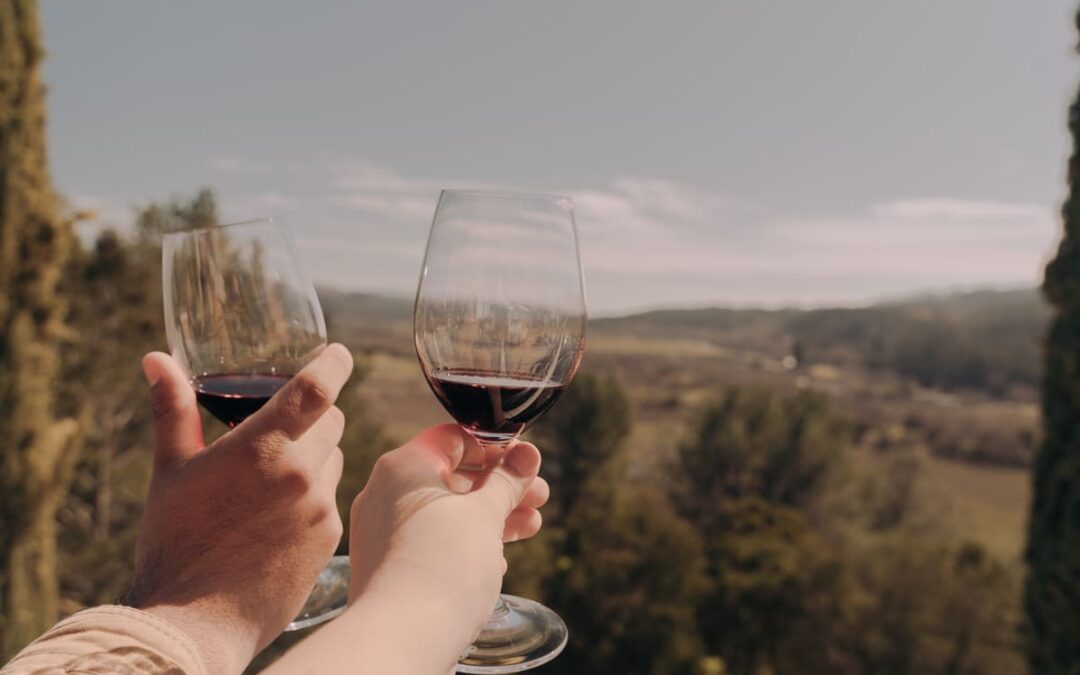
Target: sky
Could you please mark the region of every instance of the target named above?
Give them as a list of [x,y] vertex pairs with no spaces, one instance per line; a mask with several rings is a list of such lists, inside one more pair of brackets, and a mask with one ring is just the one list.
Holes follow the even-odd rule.
[[659,307],[853,305],[920,292],[1035,285],[1057,242],[1067,152],[1066,110],[1078,84],[1071,0],[914,0],[886,3],[857,0],[664,0],[330,1],[308,3],[262,0],[165,2],[41,0],[46,45],[51,165],[56,185],[72,205],[98,214],[85,230],[129,227],[137,207],[213,187],[227,222],[276,215],[293,228],[304,263],[320,285],[407,296],[413,294],[439,189],[464,187],[561,193],[573,197],[591,314],[608,315]]

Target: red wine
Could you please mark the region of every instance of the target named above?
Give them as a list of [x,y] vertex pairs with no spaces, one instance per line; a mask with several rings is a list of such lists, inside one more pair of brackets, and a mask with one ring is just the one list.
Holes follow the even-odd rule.
[[492,372],[468,370],[439,371],[428,377],[429,384],[438,399],[455,420],[483,440],[495,442],[506,441],[521,433],[537,418],[552,406],[564,390],[566,385],[528,376],[504,375]]
[[264,405],[292,376],[285,374],[222,374],[220,375],[206,375],[195,378],[193,384],[199,403],[209,412],[232,429]]

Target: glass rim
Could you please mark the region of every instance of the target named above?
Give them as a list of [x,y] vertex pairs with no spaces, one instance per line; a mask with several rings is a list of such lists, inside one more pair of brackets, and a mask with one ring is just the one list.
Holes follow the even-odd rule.
[[191,227],[164,233],[163,238],[185,235],[203,235],[213,231],[243,226],[262,225],[271,225],[283,228],[284,224],[278,217],[268,216],[269,217],[256,218],[249,220],[220,224],[203,225],[196,227]]
[[554,193],[532,192],[519,192],[510,190],[486,189],[462,189],[453,188],[440,190],[440,202],[443,195],[456,195],[468,197],[500,199],[512,199],[538,201],[550,201],[554,202],[563,201],[572,206],[574,202],[570,196]]

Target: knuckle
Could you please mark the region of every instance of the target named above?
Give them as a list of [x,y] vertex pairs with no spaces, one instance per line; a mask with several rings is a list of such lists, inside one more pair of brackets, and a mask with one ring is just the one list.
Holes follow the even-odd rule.
[[401,464],[399,457],[399,453],[394,451],[382,454],[376,461],[374,468],[382,473],[388,473],[393,474],[400,468]]
[[335,542],[339,540],[343,532],[343,524],[335,502],[332,498],[319,500],[313,504],[309,519],[309,525],[317,530],[319,536],[324,538],[328,541],[332,540]]
[[299,466],[294,466],[283,469],[278,477],[279,488],[286,494],[293,495],[304,495],[312,489],[313,481],[309,473]]
[[301,372],[295,379],[299,399],[297,403],[301,411],[308,411],[328,407],[333,403],[332,398],[323,383],[310,374]]
[[327,537],[334,542],[340,541],[344,531],[343,522],[336,508],[332,508],[330,516],[326,521],[327,523]]
[[351,503],[349,512],[351,521],[355,522],[359,513],[361,513],[363,506],[363,499],[364,493],[362,492],[355,497]]

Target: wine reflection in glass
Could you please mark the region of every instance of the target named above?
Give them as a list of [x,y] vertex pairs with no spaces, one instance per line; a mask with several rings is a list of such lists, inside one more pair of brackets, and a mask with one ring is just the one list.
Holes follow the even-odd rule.
[[[298,260],[290,232],[278,221],[266,219],[169,233],[163,239],[163,291],[166,331],[171,353],[189,375],[198,400],[208,412],[230,427],[236,426],[259,409],[327,343],[323,312],[311,281]],[[336,556],[321,574],[303,610],[285,630],[295,630],[319,624],[340,614],[346,607],[349,574],[347,556]]]
[[[441,193],[429,237],[414,309],[415,344],[422,370],[434,394],[455,420],[484,446],[488,462],[500,462],[503,451],[558,399],[575,375],[584,349],[586,315],[583,280],[571,200],[561,196],[447,190]],[[458,663],[459,673],[504,673],[524,671],[550,661],[564,649],[568,635],[564,622],[554,612],[533,600],[502,594],[489,622]],[[492,465],[472,468],[490,471]]]

